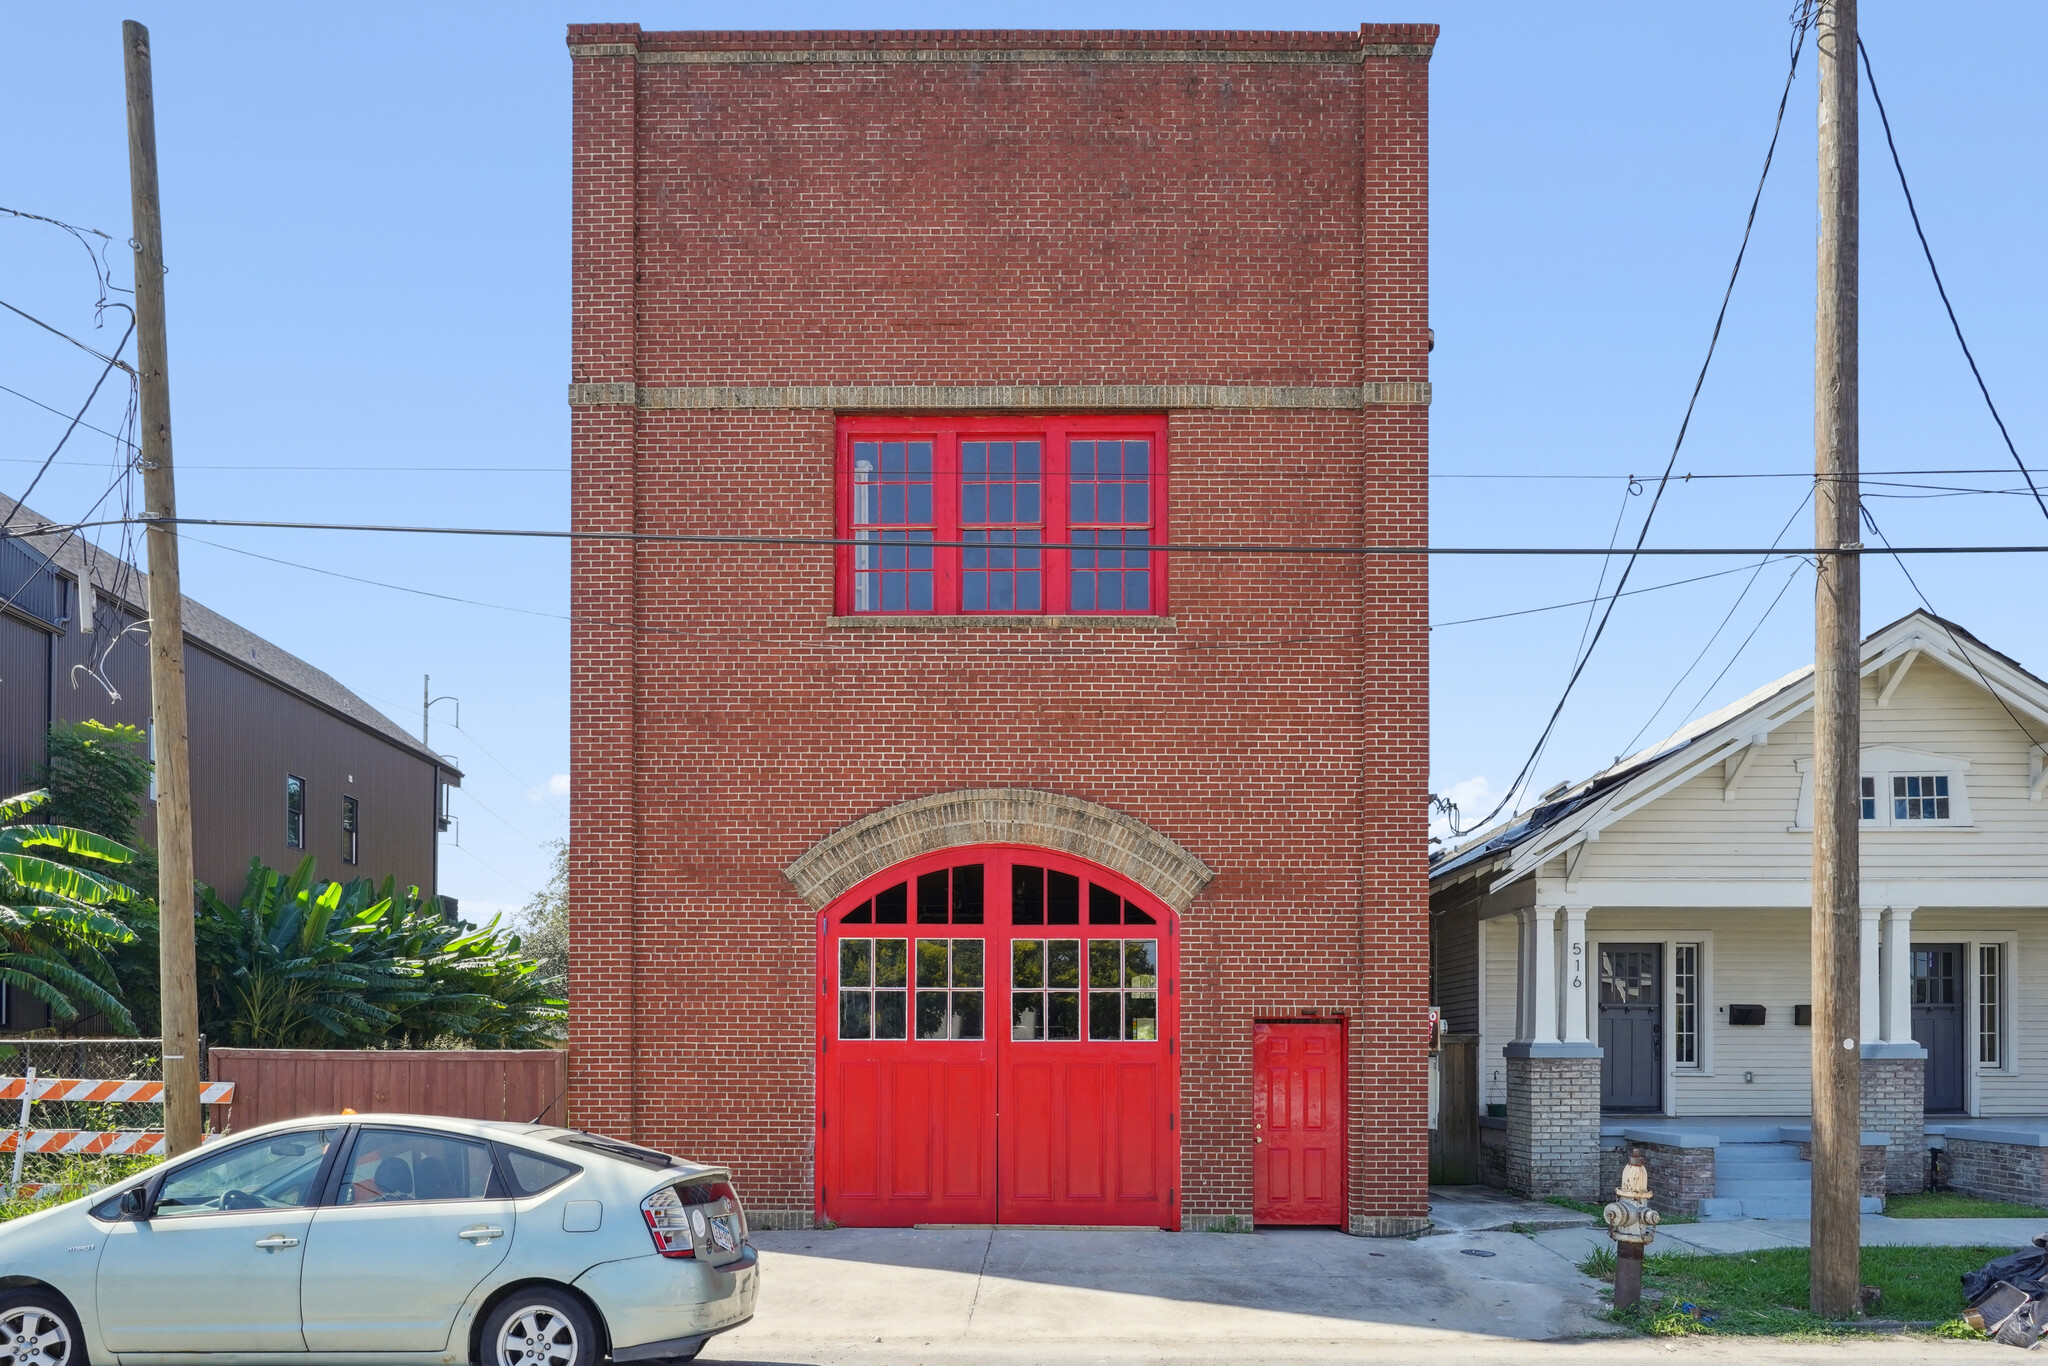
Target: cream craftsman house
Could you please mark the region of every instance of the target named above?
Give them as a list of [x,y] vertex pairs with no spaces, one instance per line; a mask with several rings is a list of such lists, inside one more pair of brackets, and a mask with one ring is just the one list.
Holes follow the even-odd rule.
[[[1805,1155],[1810,1099],[1811,669],[1778,680],[1584,782],[1551,790],[1534,810],[1438,855],[1432,870],[1432,968],[1448,1031],[1473,1047],[1481,1179],[1534,1194],[1592,1195],[1613,1181],[1623,1145],[1644,1147],[1664,1204],[1730,1217],[1804,1212],[1809,1192]],[[1872,634],[1863,642],[1861,1016],[1866,1205],[1934,1178],[1956,1187],[2043,1205],[2048,1197],[2048,832],[2048,684],[1953,624],[1919,611]]]

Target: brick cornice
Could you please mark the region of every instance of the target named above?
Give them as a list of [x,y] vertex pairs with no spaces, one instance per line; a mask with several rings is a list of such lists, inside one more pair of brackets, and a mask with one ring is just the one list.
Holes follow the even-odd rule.
[[1063,794],[1032,789],[998,788],[951,791],[895,805],[848,825],[811,847],[784,870],[789,882],[810,905],[820,909],[867,878],[914,857],[953,848],[990,844],[1024,845],[1055,850],[1084,858],[1138,883],[1176,911],[1184,911],[1215,873],[1192,853],[1148,825],[1114,809]]
[[1357,32],[1109,30],[911,31],[686,31],[641,33],[636,26],[572,25],[567,36],[571,56],[582,58],[636,55],[642,63],[682,65],[948,63],[1246,63],[1291,64],[1346,63],[1373,58],[1430,58],[1440,30],[1433,24],[1363,25]]
[[1227,384],[1001,385],[817,385],[661,386],[571,383],[567,399],[572,406],[634,406],[645,411],[673,410],[994,411],[1194,410],[1199,409],[1268,410],[1292,409],[1347,410],[1379,406],[1428,406],[1433,390],[1428,381],[1392,381],[1350,386]]

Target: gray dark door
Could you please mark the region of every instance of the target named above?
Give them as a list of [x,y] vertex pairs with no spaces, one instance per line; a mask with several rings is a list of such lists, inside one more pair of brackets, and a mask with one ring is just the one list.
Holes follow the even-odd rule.
[[1599,1044],[1603,1048],[1601,1108],[1608,1111],[1658,1111],[1663,1103],[1661,944],[1604,944],[1600,947]]
[[1912,1036],[1928,1053],[1925,1069],[1925,1110],[1937,1113],[1960,1113],[1964,1110],[1963,981],[1964,946],[1957,944],[1914,944],[1912,948]]

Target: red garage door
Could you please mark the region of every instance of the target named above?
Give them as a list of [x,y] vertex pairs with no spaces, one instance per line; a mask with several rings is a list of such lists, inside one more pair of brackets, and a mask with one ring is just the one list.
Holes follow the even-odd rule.
[[820,923],[819,1215],[845,1225],[888,1226],[946,1222],[1178,1226],[1176,917],[1135,885],[1090,864],[1034,848],[984,847],[925,857],[868,880],[829,908]]

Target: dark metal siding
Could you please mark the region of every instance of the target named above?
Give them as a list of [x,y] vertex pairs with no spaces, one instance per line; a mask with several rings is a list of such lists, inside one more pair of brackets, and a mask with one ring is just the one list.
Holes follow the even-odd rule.
[[[395,875],[399,883],[434,892],[434,770],[431,764],[209,652],[188,647],[188,707],[194,792],[194,840],[196,874],[231,900],[239,891],[252,855],[284,871],[311,853],[323,878]],[[306,849],[286,847],[285,784],[287,773],[306,780]],[[353,867],[342,864],[342,795],[359,799],[359,863]]]
[[47,632],[9,615],[0,614],[0,795],[11,795],[35,787],[41,766],[46,762],[50,707],[50,637]]
[[1433,999],[1443,1012],[1445,1031],[1455,1033],[1477,1033],[1480,1029],[1478,1003],[1479,943],[1477,927],[1477,897],[1464,888],[1438,897],[1431,918],[1431,958]]

